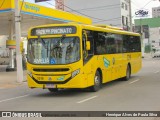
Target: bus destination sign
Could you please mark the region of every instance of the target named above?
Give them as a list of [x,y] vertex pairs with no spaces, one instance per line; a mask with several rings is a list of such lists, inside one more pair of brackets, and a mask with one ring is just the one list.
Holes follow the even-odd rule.
[[31,34],[32,36],[47,35],[52,35],[67,34],[75,34],[76,32],[76,27],[72,26],[62,26],[56,27],[58,26],[54,27],[50,27],[36,28],[32,29]]

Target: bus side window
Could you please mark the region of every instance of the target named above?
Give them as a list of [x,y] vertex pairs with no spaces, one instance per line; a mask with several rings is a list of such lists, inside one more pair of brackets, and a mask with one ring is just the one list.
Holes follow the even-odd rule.
[[130,52],[130,48],[129,37],[128,35],[123,35],[123,45],[122,49],[123,47],[122,51],[123,53]]
[[134,48],[135,44],[134,37],[132,36],[128,37],[131,39],[129,39],[130,43],[130,52],[135,52],[135,46]]
[[96,51],[96,53],[100,55],[101,54],[105,54],[106,52],[105,38],[105,33],[101,32],[98,33],[97,31],[97,35],[95,40],[96,42],[96,47],[95,45]]
[[135,41],[135,47],[136,45],[135,49],[136,47],[136,52],[141,52],[141,44],[140,37],[136,36],[134,37]]
[[130,36],[130,41],[129,39],[130,43],[130,52],[140,52],[141,50],[141,45],[140,38],[137,36]]
[[96,50],[98,44],[97,39],[98,41],[98,32],[96,31],[93,32],[94,44],[94,53],[97,54],[98,54],[97,52],[97,48]]
[[115,38],[114,34],[108,34],[107,36],[107,40],[106,45],[107,43],[106,47],[107,45],[107,50],[106,50],[108,54],[112,54],[116,53],[116,47]]
[[115,38],[116,48],[116,53],[122,53],[122,45],[123,47],[122,35],[116,34],[114,34]]

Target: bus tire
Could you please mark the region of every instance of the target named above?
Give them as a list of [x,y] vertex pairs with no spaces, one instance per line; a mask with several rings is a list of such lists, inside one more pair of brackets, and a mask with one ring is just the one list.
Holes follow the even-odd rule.
[[90,87],[91,92],[95,92],[99,90],[100,89],[102,84],[101,80],[101,76],[99,71],[97,70],[94,77],[94,85]]
[[49,88],[47,89],[51,92],[58,92],[58,88]]
[[124,78],[125,81],[128,81],[130,79],[131,75],[131,68],[128,64],[126,72],[126,76]]

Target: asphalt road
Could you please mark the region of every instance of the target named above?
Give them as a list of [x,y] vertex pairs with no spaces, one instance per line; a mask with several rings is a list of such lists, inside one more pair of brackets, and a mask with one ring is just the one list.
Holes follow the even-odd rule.
[[29,89],[26,84],[22,86],[14,87],[15,88],[0,89],[0,110],[3,111],[160,111],[160,59],[158,58],[153,59],[143,59],[143,67],[139,73],[133,75],[129,81],[122,81],[118,80],[105,84],[100,91],[96,92],[90,92],[86,90],[79,90],[75,89],[69,90],[61,90],[57,93],[51,93],[47,90],[39,89]]

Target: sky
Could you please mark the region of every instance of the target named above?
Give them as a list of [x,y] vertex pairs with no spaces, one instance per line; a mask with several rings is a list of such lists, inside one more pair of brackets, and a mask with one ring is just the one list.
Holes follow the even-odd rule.
[[[141,9],[147,9],[149,12],[149,16],[147,17],[152,17],[152,7],[156,7],[160,6],[160,1],[158,0],[131,0],[132,2],[132,15],[134,15],[136,10]],[[134,18],[136,18],[135,16]]]
[[[141,8],[146,9],[149,11],[149,17],[152,17],[152,7],[156,7],[160,6],[160,1],[158,0],[131,0],[132,2],[131,1],[132,5],[132,14],[133,18],[137,18],[135,16],[135,11],[139,9],[143,9]],[[36,3],[43,6],[51,7],[52,9],[54,5],[54,1],[56,0],[51,0],[46,2],[42,2]],[[34,3],[35,0],[26,0],[24,1]]]

